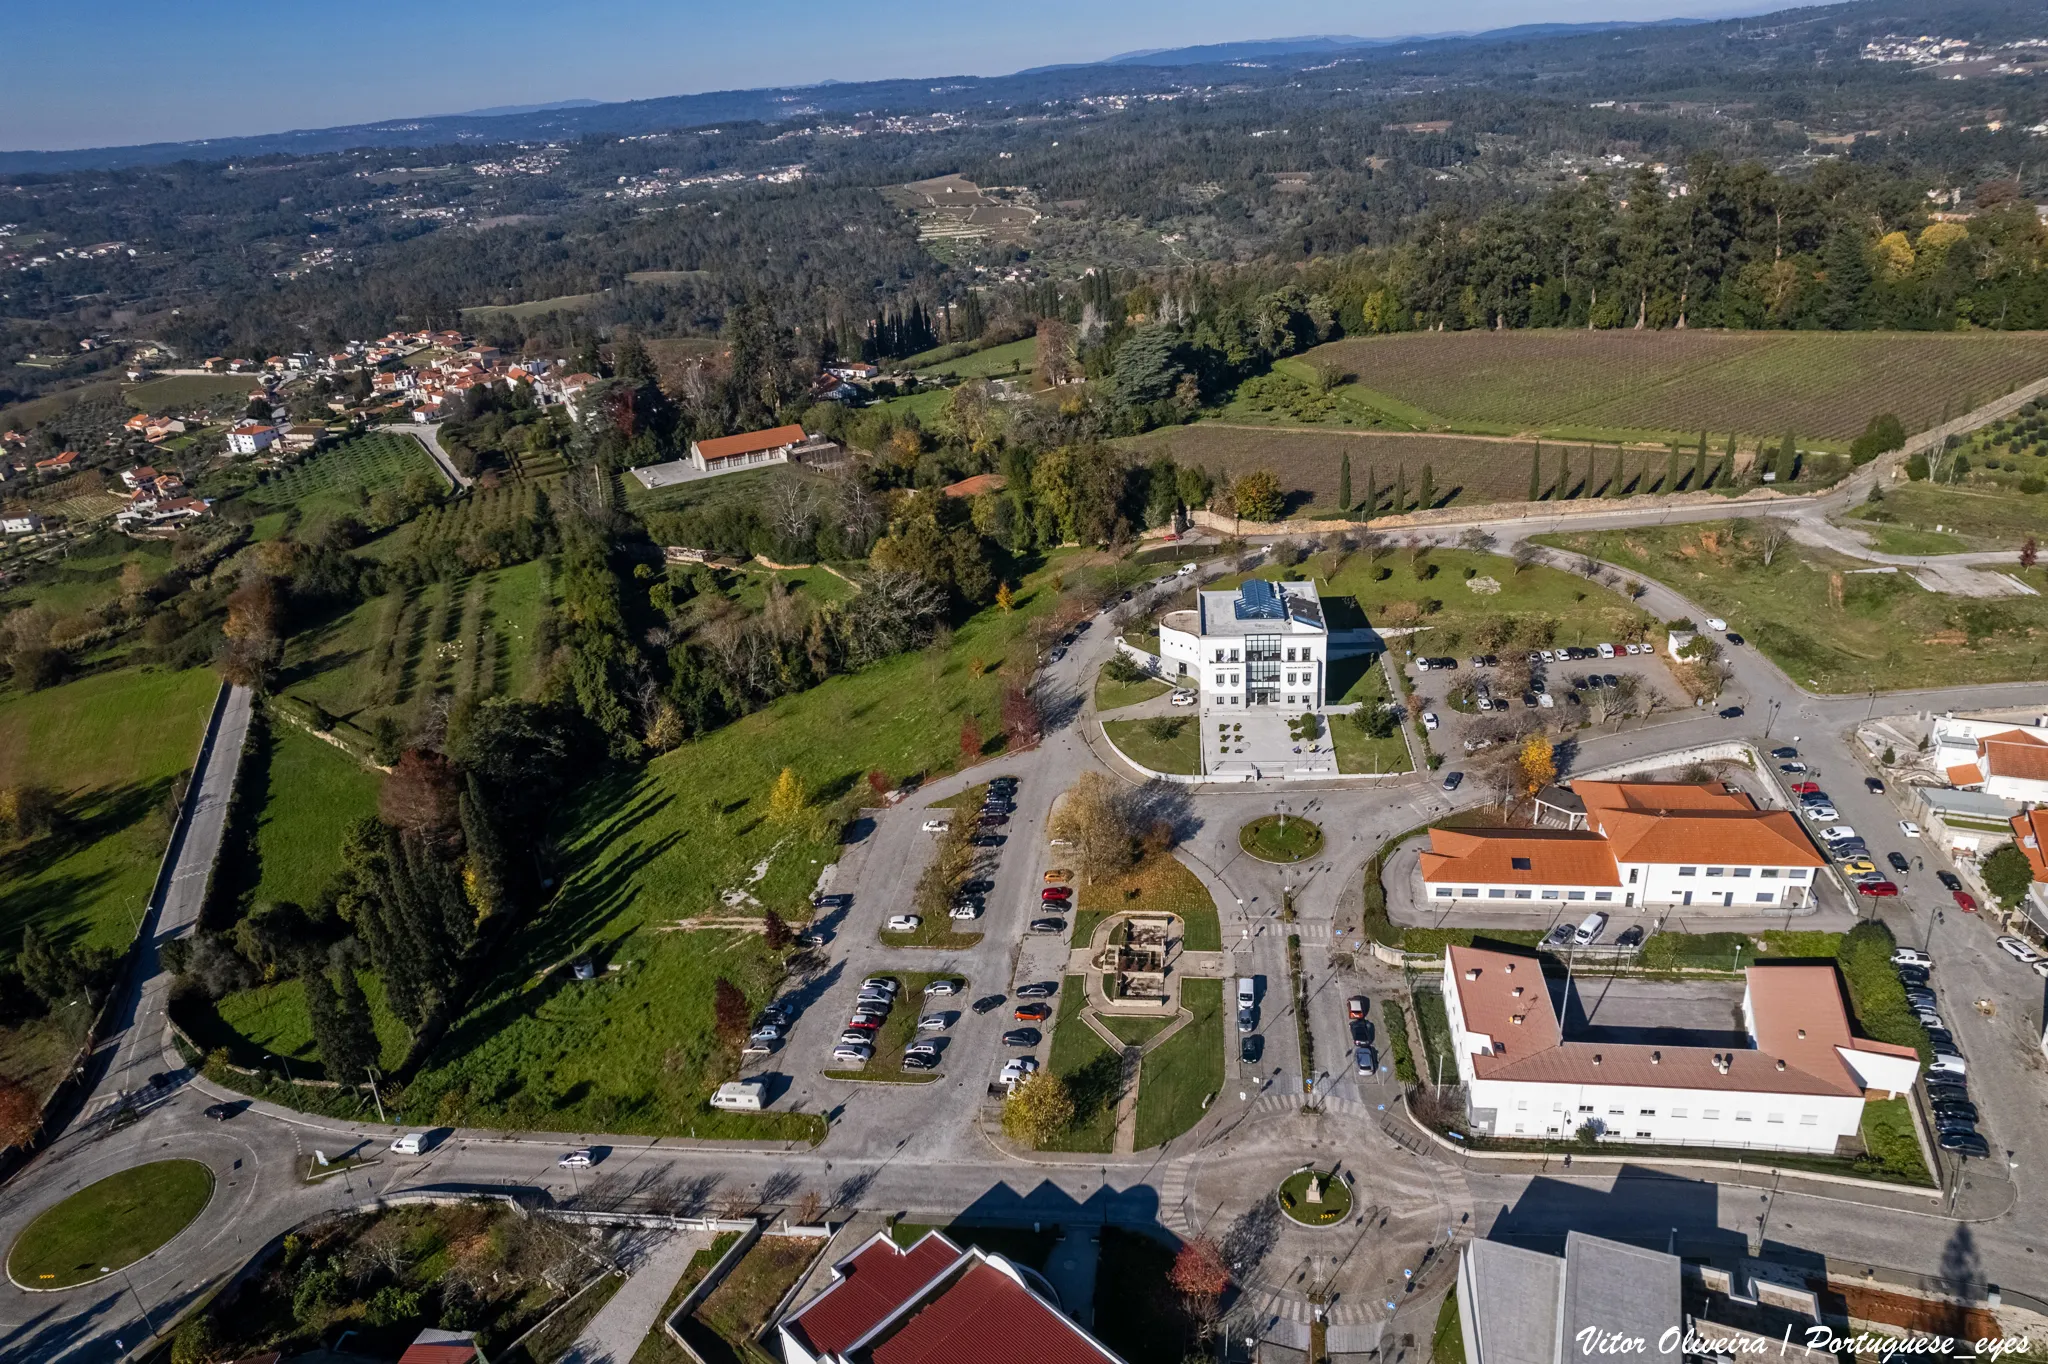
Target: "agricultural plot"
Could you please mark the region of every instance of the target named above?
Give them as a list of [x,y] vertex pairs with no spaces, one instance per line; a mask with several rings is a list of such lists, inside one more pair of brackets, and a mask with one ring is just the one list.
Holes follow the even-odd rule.
[[1843,524],[1874,533],[1874,547],[1882,552],[1912,554],[1959,552],[1969,550],[2018,549],[2028,537],[2048,542],[2048,497],[2018,493],[1990,482],[1972,480],[1947,486],[1921,481],[1890,485],[1879,502],[1861,504],[1845,516]]
[[224,405],[240,408],[259,384],[257,376],[245,375],[173,375],[122,386],[122,397],[136,411],[175,415],[196,407],[209,409]]
[[956,173],[883,189],[882,195],[891,205],[915,215],[921,241],[951,243],[992,239],[1003,241],[1022,241],[1041,214],[1004,189],[985,190]]
[[432,491],[439,492],[446,486],[424,448],[410,435],[371,433],[344,441],[276,474],[244,495],[246,501],[259,510],[297,508],[306,522],[357,512],[367,506],[371,496],[382,491],[396,491],[417,475],[431,480]]
[[536,547],[534,523],[542,490],[531,481],[522,480],[492,488],[480,488],[467,496],[423,508],[403,524],[360,550],[361,555],[387,563],[410,559],[430,566],[442,574],[488,568],[532,557]]
[[[1139,459],[1170,453],[1179,462],[1201,466],[1223,480],[1259,469],[1269,469],[1279,477],[1289,518],[1338,518],[1342,458],[1350,457],[1354,514],[1364,506],[1370,485],[1378,499],[1380,515],[1391,511],[1399,484],[1414,511],[1425,465],[1432,476],[1434,507],[1465,506],[1527,498],[1531,460],[1542,460],[1541,492],[1551,500],[1604,495],[1612,481],[1616,446],[1540,442],[1525,440],[1229,425],[1206,422],[1154,432],[1122,443]],[[1630,494],[1662,491],[1672,465],[1668,451],[1623,450],[1622,490]],[[1687,456],[1673,489],[1684,488],[1692,462]]]
[[927,366],[913,366],[921,374],[955,377],[964,379],[1030,376],[1036,360],[1036,342],[1034,338],[1026,338],[960,356],[954,359]]
[[[1869,564],[1795,543],[1766,564],[1750,530],[1738,522],[1722,527],[1647,527],[1622,531],[1538,537],[1547,543],[1593,556],[1666,583],[1729,622],[1797,682],[1819,691],[1840,693],[1997,682],[2041,677],[2048,662],[2048,597],[1964,598],[1929,592],[1904,572],[1857,572]],[[2040,570],[2023,572],[2038,590],[2043,581]]]
[[545,560],[538,560],[457,580],[442,580],[375,598],[315,629],[300,632],[289,641],[279,688],[285,696],[319,709],[335,719],[353,742],[367,742],[383,719],[408,728],[433,695],[524,695],[531,689],[543,660],[540,654],[542,618],[554,603]]
[[1922,430],[2048,373],[2048,335],[2036,333],[1758,333],[1613,330],[1414,333],[1339,341],[1308,353],[1306,361],[1330,363],[1353,375],[1366,403],[1443,428],[1488,432],[1549,432],[1571,439],[1626,434],[1658,437],[1733,431],[1774,438],[1785,433],[1839,443],[1859,434],[1870,417],[1887,410],[1899,416],[1908,432]]

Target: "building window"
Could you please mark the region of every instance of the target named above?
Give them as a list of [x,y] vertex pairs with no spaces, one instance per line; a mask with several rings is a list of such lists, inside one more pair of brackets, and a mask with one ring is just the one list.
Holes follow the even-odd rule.
[[1652,1108],[1639,1109],[1639,1116],[1646,1117],[1652,1117],[1656,1116],[1656,1110]]
[[1803,1114],[1800,1118],[1800,1124],[1803,1126],[1816,1126],[1818,1120],[1817,1115],[1811,1114]]
[[1578,1112],[1583,1115],[1589,1115],[1594,1112],[1594,1108],[1590,1105],[1579,1105]]
[[1505,898],[1506,894],[1505,890],[1501,888],[1489,888],[1488,893],[1488,898]]
[[1435,893],[1440,898],[1450,898],[1454,895],[1452,888],[1446,887],[1438,887]]
[[1609,891],[1599,891],[1594,893],[1594,900],[1597,902],[1607,902],[1612,900],[1613,896],[1613,892]]
[[1726,869],[1722,867],[1714,866],[1709,866],[1706,871],[1707,878],[1718,878],[1724,876]]
[[1214,661],[1219,662],[1225,661],[1225,650],[1218,646],[1214,651]]
[[1635,884],[1638,882],[1639,872],[1639,868],[1631,868],[1629,875],[1629,884]]
[[1737,878],[1748,878],[1751,874],[1751,869],[1746,867],[1742,867],[1733,869],[1732,875]]
[[1518,1123],[1515,1126],[1514,1130],[1516,1134],[1522,1134],[1526,1131],[1524,1124]]
[[1789,870],[1787,874],[1790,880],[1805,880],[1807,876],[1807,870],[1803,868],[1794,868]]
[[1752,1112],[1747,1111],[1737,1111],[1735,1118],[1736,1123],[1747,1123],[1753,1120]]
[[1514,893],[1514,898],[1521,899],[1532,899],[1532,892],[1527,889],[1517,889]]
[[1641,1139],[1653,1139],[1653,1133],[1648,1130],[1637,1130],[1635,1134],[1636,1138]]
[[1518,870],[1532,870],[1532,862],[1530,858],[1524,857],[1512,857],[1511,862],[1512,868]]
[[1541,898],[1547,900],[1556,900],[1560,898],[1560,892],[1556,890],[1544,890],[1541,894]]
[[1720,1117],[1719,1109],[1707,1109],[1703,1111],[1703,1120],[1710,1121],[1718,1121]]
[[1625,1110],[1620,1108],[1611,1108],[1607,1111],[1609,1116],[1617,1117],[1621,1116],[1625,1116]]
[[1519,1099],[1516,1105],[1517,1111],[1526,1111],[1528,1107],[1528,1103],[1526,1099]]
[[1479,888],[1474,887],[1462,888],[1461,895],[1464,898],[1478,898],[1480,894]]
[[1568,899],[1574,901],[1582,901],[1586,899],[1586,892],[1582,891],[1571,891],[1566,894]]
[[1694,877],[1697,873],[1697,867],[1693,866],[1679,866],[1677,875],[1681,877]]
[[1688,1115],[1688,1109],[1684,1107],[1674,1107],[1670,1112],[1669,1116],[1675,1119],[1685,1119]]
[[1767,1115],[1767,1122],[1773,1124],[1783,1124],[1785,1119],[1784,1114],[1780,1113],[1772,1113]]
[[1765,904],[1773,903],[1775,898],[1774,893],[1766,891],[1760,892],[1756,895],[1756,903]]
[[1764,879],[1778,879],[1780,875],[1780,871],[1775,868],[1764,868],[1759,870],[1759,876]]

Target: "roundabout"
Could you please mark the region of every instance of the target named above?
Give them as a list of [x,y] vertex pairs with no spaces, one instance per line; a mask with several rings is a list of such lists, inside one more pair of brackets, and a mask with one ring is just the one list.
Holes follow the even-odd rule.
[[210,1168],[196,1159],[169,1159],[128,1168],[89,1185],[42,1212],[23,1229],[7,1252],[7,1275],[20,1288],[43,1291],[63,1289],[97,1281],[107,1273],[133,1265],[163,1247],[197,1219],[211,1201],[216,1181]]
[[1318,855],[1325,844],[1321,827],[1312,821],[1296,816],[1269,814],[1248,822],[1239,828],[1239,844],[1246,853],[1265,862],[1286,865]]
[[1279,1184],[1276,1194],[1282,1213],[1297,1225],[1313,1228],[1340,1226],[1351,1213],[1354,1197],[1348,1183],[1332,1172],[1320,1172],[1311,1167],[1294,1172]]

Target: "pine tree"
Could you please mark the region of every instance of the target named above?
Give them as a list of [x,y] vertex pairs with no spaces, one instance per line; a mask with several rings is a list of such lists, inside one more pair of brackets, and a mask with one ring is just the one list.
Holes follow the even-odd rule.
[[1532,453],[1527,500],[1532,503],[1541,500],[1542,485],[1541,475],[1542,451],[1540,442],[1535,445]]
[[344,1049],[342,1041],[339,1005],[331,982],[323,968],[306,971],[302,979],[303,995],[312,1037],[330,1079],[341,1080],[344,1075],[339,1065]]
[[1397,473],[1393,494],[1392,513],[1398,515],[1404,513],[1407,508],[1407,493],[1405,479],[1405,464],[1397,465]]
[[1423,466],[1417,504],[1418,510],[1429,510],[1434,507],[1437,495],[1433,475],[1433,466],[1427,462]]
[[1341,454],[1338,484],[1338,509],[1340,513],[1349,511],[1352,505],[1351,466],[1349,451]]

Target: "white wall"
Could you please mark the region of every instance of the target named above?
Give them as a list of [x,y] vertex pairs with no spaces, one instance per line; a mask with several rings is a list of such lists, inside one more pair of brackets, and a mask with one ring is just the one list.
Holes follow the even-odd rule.
[[1505,908],[1585,904],[1590,908],[1629,908],[1646,905],[1721,904],[1781,906],[1804,903],[1810,898],[1814,868],[1721,867],[1722,876],[1709,876],[1710,864],[1694,864],[1691,876],[1680,875],[1685,867],[1660,864],[1623,864],[1617,867],[1623,884],[1619,888],[1606,886],[1501,884],[1425,881],[1425,899],[1429,902],[1477,902]]
[[1839,1138],[1859,1132],[1863,1105],[1861,1096],[1805,1095],[1650,1086],[1478,1080],[1468,1083],[1469,1106],[1474,1113],[1493,1109],[1491,1134],[1503,1138],[1568,1139],[1589,1119],[1600,1124],[1606,1140],[1762,1147],[1833,1154]]

